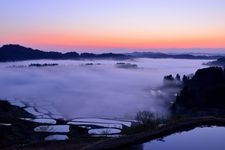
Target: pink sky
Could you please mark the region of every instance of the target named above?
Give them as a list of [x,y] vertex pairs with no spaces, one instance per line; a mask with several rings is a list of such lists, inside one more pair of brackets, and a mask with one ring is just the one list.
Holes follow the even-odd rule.
[[191,0],[187,1],[183,0],[169,0],[165,2],[149,0],[110,0],[106,1],[102,0],[81,0],[71,1],[51,0],[47,1],[43,0],[36,1],[18,0],[1,0],[0,5],[0,16],[1,20],[0,29],[0,45],[11,43],[21,44],[26,46],[48,50],[53,50],[66,51],[79,49],[80,51],[90,49],[94,50],[123,48],[132,49],[156,49],[179,48],[225,48],[225,1],[221,0]]

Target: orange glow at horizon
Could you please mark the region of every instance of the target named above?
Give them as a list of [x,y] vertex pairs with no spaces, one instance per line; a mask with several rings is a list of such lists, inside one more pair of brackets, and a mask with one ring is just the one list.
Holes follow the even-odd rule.
[[150,37],[144,36],[123,36],[93,35],[84,35],[80,34],[80,35],[76,34],[76,35],[49,34],[45,34],[33,35],[22,37],[11,37],[10,41],[4,41],[11,43],[20,43],[29,45],[34,46],[48,47],[55,46],[59,45],[60,46],[79,48],[141,48],[197,48],[225,48],[225,35],[221,37],[221,36],[217,35],[208,37],[199,37],[195,36],[191,37],[185,36],[187,37],[179,37],[179,36],[159,38],[148,36]]
[[9,44],[20,44],[26,46],[47,50],[55,49],[61,51],[72,50],[78,48],[82,49],[91,48],[95,49],[108,48],[126,48],[143,49],[154,48],[158,49],[163,48],[225,48],[225,0],[187,0],[169,0],[165,1],[137,0],[84,0],[67,1],[57,0],[40,0],[36,1],[18,0],[11,1],[3,0],[0,3],[0,16],[1,20],[0,29],[0,45]]

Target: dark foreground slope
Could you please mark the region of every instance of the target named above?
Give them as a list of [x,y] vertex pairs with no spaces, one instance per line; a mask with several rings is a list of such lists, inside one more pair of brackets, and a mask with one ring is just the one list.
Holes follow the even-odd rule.
[[7,147],[16,144],[20,144],[28,140],[28,139],[33,137],[32,134],[31,130],[32,126],[31,124],[25,125],[25,121],[20,120],[19,118],[34,117],[34,116],[30,114],[21,108],[19,107],[10,105],[7,101],[1,101],[0,99],[0,149],[4,147]]
[[[87,145],[85,144],[93,141],[96,141],[96,139],[90,139],[86,129],[84,129],[74,125],[70,125],[68,133],[46,132],[35,132],[34,128],[42,126],[46,129],[52,125],[68,125],[66,121],[61,119],[55,119],[56,123],[54,124],[44,123],[32,121],[30,120],[35,119],[35,118],[36,117],[29,113],[23,108],[16,106],[10,104],[9,102],[0,100],[0,149],[22,149],[27,146],[32,145],[29,149],[33,148],[35,144],[38,148],[43,147],[41,148],[45,147],[45,145],[53,144],[55,148],[52,149],[58,149],[57,146],[61,143],[65,143],[63,144],[69,143],[74,140],[73,147],[77,147],[74,149],[78,149],[82,145]],[[52,135],[56,135],[54,134],[66,135],[70,138],[69,139],[65,141],[46,141],[45,138]]]
[[180,93],[177,97],[176,101],[173,106],[173,110],[177,113],[184,113],[189,111],[189,112],[197,110],[200,111],[212,112],[217,113],[222,113],[225,109],[225,70],[219,67],[209,67],[211,68],[199,69],[191,79],[186,78],[183,82],[183,88]]
[[126,150],[130,149],[132,150],[132,145],[136,145],[141,144],[147,141],[158,139],[179,132],[191,130],[197,127],[204,126],[225,126],[225,118],[216,117],[212,117],[208,116],[210,117],[201,117],[185,119],[182,119],[175,121],[168,122],[167,124],[162,127],[157,128],[154,130],[147,130],[144,132],[132,135],[124,136],[117,138],[103,140],[86,146],[81,149],[83,150],[118,150],[118,149],[122,150]]

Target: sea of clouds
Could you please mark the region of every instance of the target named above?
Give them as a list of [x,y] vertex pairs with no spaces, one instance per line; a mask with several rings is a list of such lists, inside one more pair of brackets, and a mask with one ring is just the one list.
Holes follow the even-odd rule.
[[[163,76],[170,74],[176,75],[177,72],[182,75],[194,73],[197,69],[205,67],[201,64],[208,61],[202,60],[168,59],[147,59],[142,59],[128,60],[124,61],[110,60],[81,60],[77,61],[67,60],[41,60],[14,62],[4,63],[0,63],[0,98],[2,99],[19,100],[28,105],[43,109],[59,115],[64,118],[91,117],[121,118],[132,119],[138,111],[143,110],[152,111],[159,114],[163,114],[167,113],[167,107],[165,107],[165,101],[170,101],[171,97],[166,98],[165,95],[162,99],[157,94],[161,93],[159,89],[163,86]],[[58,63],[58,66],[48,67],[25,67],[20,65],[27,66],[32,63]],[[117,62],[137,64],[139,68],[125,67],[118,67]],[[87,65],[87,63],[94,63],[92,64]]]

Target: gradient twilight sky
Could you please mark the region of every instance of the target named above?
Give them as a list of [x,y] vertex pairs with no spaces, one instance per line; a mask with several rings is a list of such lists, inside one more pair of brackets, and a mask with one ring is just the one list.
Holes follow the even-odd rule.
[[63,51],[79,49],[111,49],[122,48],[143,49],[190,48],[225,48],[225,0],[0,0],[0,45],[11,43],[15,43],[46,50],[56,50]]

